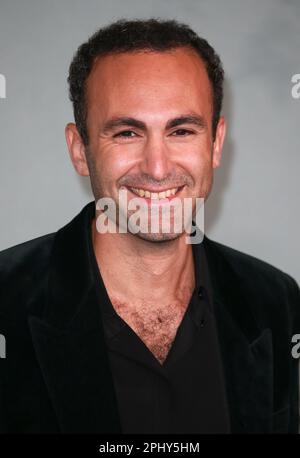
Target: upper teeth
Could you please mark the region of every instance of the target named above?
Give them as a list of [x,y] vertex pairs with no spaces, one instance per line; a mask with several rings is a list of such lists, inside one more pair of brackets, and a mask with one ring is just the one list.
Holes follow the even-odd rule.
[[177,187],[178,188],[174,188],[163,191],[158,193],[156,192],[151,192],[147,190],[135,188],[131,188],[132,191],[141,197],[144,197],[152,199],[163,199],[170,196],[171,195],[175,195],[179,188]]

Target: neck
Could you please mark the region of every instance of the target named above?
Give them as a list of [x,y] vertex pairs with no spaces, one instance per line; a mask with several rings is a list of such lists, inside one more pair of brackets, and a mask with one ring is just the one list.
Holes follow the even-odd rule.
[[109,294],[118,300],[123,300],[135,303],[145,303],[145,297],[149,303],[162,305],[162,302],[168,304],[172,301],[186,302],[191,295],[195,285],[192,245],[186,243],[186,234],[184,233],[175,240],[163,242],[149,242],[129,233],[123,234],[99,234],[96,229],[95,219],[92,224],[92,233],[94,250],[98,265],[106,288]]

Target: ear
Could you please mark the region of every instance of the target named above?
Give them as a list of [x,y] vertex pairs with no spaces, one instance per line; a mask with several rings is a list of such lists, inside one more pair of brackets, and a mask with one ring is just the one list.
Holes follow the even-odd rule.
[[70,157],[74,167],[79,175],[84,176],[89,176],[88,164],[87,164],[85,147],[75,124],[73,123],[67,123],[65,130],[65,135]]
[[213,163],[213,168],[217,168],[220,164],[221,161],[222,151],[224,141],[226,132],[226,123],[225,119],[222,115],[219,120],[217,125],[215,139],[213,145],[213,155],[212,159]]

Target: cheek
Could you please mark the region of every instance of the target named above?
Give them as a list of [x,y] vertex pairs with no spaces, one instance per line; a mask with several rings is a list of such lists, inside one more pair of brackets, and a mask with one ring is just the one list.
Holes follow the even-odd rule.
[[207,198],[211,188],[212,184],[213,174],[212,159],[212,155],[209,149],[203,150],[199,150],[192,155],[189,156],[188,161],[186,161],[186,170],[192,178],[194,183],[194,188],[191,193],[196,197],[202,197]]
[[108,194],[110,194],[115,187],[116,183],[122,176],[126,174],[132,165],[129,158],[133,156],[126,153],[126,148],[122,148],[122,152],[120,148],[108,147],[105,148],[101,147],[98,151],[94,157],[94,166],[96,173],[96,179],[101,185],[102,190]]
[[181,163],[181,165],[184,169],[188,171],[190,175],[194,178],[195,183],[199,183],[199,181],[205,181],[206,177],[210,178],[212,170],[212,154],[209,149],[195,149],[194,151],[190,151],[190,154],[186,154],[184,159]]

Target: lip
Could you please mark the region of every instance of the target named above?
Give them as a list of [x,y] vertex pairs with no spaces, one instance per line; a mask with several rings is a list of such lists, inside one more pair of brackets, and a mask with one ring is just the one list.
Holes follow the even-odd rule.
[[141,187],[134,185],[136,186],[126,186],[127,189],[130,190],[134,188],[138,189],[142,189],[146,191],[148,191],[154,193],[164,192],[170,189],[177,188],[178,188],[178,191],[186,185],[180,184],[176,184],[171,186],[162,188],[153,188],[149,187],[145,188],[142,186]]
[[[144,189],[150,192],[156,193],[163,192],[169,189],[172,189],[178,187],[178,190],[175,195],[171,195],[168,197],[161,199],[153,199],[146,197],[142,197],[133,192],[130,188],[126,186],[127,191],[131,193],[130,194],[136,198],[141,199],[147,202],[148,205],[159,205],[168,203],[175,198],[178,198],[184,189],[186,185],[183,185],[179,186],[175,186],[162,189],[149,189],[151,188]],[[143,189],[145,188],[140,188]]]

